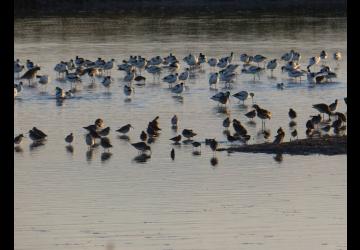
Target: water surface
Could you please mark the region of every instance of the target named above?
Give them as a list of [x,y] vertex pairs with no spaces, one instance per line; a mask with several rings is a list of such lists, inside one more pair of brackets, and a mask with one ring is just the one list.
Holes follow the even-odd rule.
[[[265,124],[272,132],[271,141],[280,125],[285,129],[286,140],[290,139],[288,111],[290,106],[298,112],[297,127],[299,138],[305,138],[305,123],[310,114],[316,114],[311,104],[324,102],[329,104],[339,98],[338,110],[345,113],[346,107],[343,99],[347,94],[346,53],[346,18],[254,16],[248,15],[215,19],[210,17],[158,18],[151,17],[67,18],[27,18],[15,20],[15,58],[30,59],[42,66],[40,73],[48,73],[53,79],[41,95],[38,88],[26,88],[15,101],[14,135],[36,126],[50,135],[45,145],[33,148],[26,137],[20,152],[14,152],[15,164],[15,249],[105,249],[110,243],[117,249],[346,249],[346,155],[334,156],[283,156],[281,163],[275,160],[273,155],[217,152],[217,166],[211,166],[212,151],[203,145],[200,156],[193,156],[191,145],[172,146],[168,139],[186,128],[192,128],[198,135],[195,139],[202,141],[211,137],[225,143],[222,124],[227,115],[242,121],[252,137],[250,144],[265,141],[258,133],[261,129],[261,122],[256,118],[256,126],[248,124],[244,113],[251,110],[251,99],[243,105],[233,98],[226,111],[209,99],[216,92],[208,89],[209,66],[205,67],[186,83],[188,89],[177,99],[169,92],[167,83],[153,82],[152,76],[146,73],[147,81],[145,87],[137,87],[131,101],[126,101],[122,90],[124,73],[116,70],[111,71],[115,81],[108,92],[98,81],[96,88],[89,88],[89,78],[83,77],[82,90],[59,106],[53,96],[55,85],[69,89],[70,84],[58,82],[53,68],[58,61],[71,59],[77,55],[94,60],[101,57],[107,60],[114,58],[117,64],[131,55],[141,55],[147,58],[157,55],[164,56],[171,52],[181,59],[189,53],[204,53],[209,57],[220,57],[235,53],[234,63],[239,63],[240,53],[262,54],[270,58],[278,58],[285,52],[293,48],[302,54],[301,64],[306,65],[308,58],[326,50],[331,57],[333,52],[340,51],[344,60],[338,65],[332,59],[327,61],[339,76],[334,83],[313,88],[305,82],[295,84],[277,68],[272,79],[267,71],[255,84],[250,75],[239,75],[230,93],[245,90],[255,93],[254,102],[273,112],[273,118]],[[129,133],[130,142],[137,142],[141,131],[158,114],[162,134],[152,146],[153,156],[145,162],[139,162],[137,152],[127,141],[119,139],[115,130],[130,122],[135,129]],[[109,136],[114,146],[111,157],[104,160],[100,146],[89,153],[85,144],[83,127],[90,124],[100,116],[112,130]],[[68,151],[63,137],[74,132],[73,152]],[[179,116],[179,131],[170,130],[170,119],[174,113]],[[278,90],[275,85],[280,82],[285,82],[285,90]],[[177,151],[174,162],[169,156],[172,147]]]

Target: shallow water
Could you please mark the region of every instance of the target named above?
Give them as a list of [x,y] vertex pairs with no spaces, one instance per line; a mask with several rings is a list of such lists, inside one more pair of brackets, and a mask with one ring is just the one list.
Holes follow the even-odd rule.
[[[302,54],[302,64],[306,66],[309,57],[318,54],[324,49],[329,53],[328,62],[339,76],[334,83],[323,86],[310,87],[305,81],[296,85],[277,68],[272,79],[267,71],[254,83],[251,76],[240,74],[232,86],[231,93],[243,90],[255,93],[254,101],[274,114],[272,119],[265,124],[272,132],[271,141],[280,125],[285,129],[286,140],[290,139],[288,111],[290,106],[298,112],[297,127],[299,138],[305,138],[305,123],[309,115],[318,113],[310,106],[316,103],[330,103],[339,98],[338,111],[345,112],[346,106],[342,98],[347,95],[346,52],[346,18],[320,18],[310,17],[282,18],[274,16],[240,16],[215,19],[209,17],[193,18],[138,18],[132,17],[108,18],[28,18],[15,20],[15,57],[23,61],[30,59],[42,66],[40,73],[49,74],[53,80],[40,95],[39,88],[25,88],[15,101],[15,123],[14,134],[24,133],[35,125],[50,136],[44,146],[31,147],[28,137],[14,154],[15,162],[15,249],[110,249],[111,245],[118,249],[346,249],[346,155],[334,156],[295,156],[283,155],[282,161],[276,161],[273,155],[217,152],[218,165],[210,165],[213,154],[208,147],[202,146],[200,156],[192,155],[192,145],[173,146],[168,139],[181,132],[183,128],[191,128],[198,134],[195,139],[203,142],[207,138],[214,138],[225,143],[222,124],[227,115],[242,121],[252,137],[250,143],[263,142],[260,120],[255,119],[256,125],[250,126],[244,113],[251,110],[251,98],[243,106],[235,99],[231,99],[230,106],[225,110],[209,99],[216,92],[208,87],[209,66],[204,66],[204,72],[199,72],[186,83],[187,88],[180,99],[169,92],[167,83],[153,82],[152,76],[146,73],[146,86],[135,88],[135,95],[128,102],[122,92],[124,72],[112,70],[112,76],[115,80],[109,92],[97,81],[96,88],[89,88],[89,79],[84,77],[80,92],[60,105],[53,97],[55,85],[69,89],[70,84],[58,82],[53,68],[58,61],[71,59],[77,55],[94,60],[99,56],[107,60],[114,58],[117,64],[131,55],[141,55],[147,58],[157,55],[164,56],[171,52],[181,59],[189,53],[205,53],[208,57],[220,57],[235,53],[233,63],[239,63],[240,53],[262,54],[270,58],[278,58],[285,52],[293,48]],[[153,153],[150,159],[139,159],[137,151],[125,140],[120,139],[114,130],[130,122],[134,128],[129,134],[131,143],[139,141],[140,132],[146,128],[148,122],[159,114],[161,136],[151,145]],[[112,130],[109,136],[113,145],[110,156],[104,155],[101,146],[89,152],[84,140],[85,131],[82,127],[91,124],[100,116]],[[67,148],[63,138],[72,131],[75,136],[72,151]],[[170,119],[174,113],[179,116],[179,128],[177,132],[170,129]],[[334,51],[341,51],[343,59],[338,65],[331,59]],[[174,162],[169,156],[171,148],[175,148],[176,157]],[[275,85],[280,82],[285,82],[285,90],[279,90]]]

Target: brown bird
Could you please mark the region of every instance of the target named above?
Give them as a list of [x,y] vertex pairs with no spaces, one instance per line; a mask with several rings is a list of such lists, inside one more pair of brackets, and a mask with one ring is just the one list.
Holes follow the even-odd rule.
[[147,135],[143,130],[140,136],[140,138],[142,141],[146,141],[147,137]]
[[170,140],[174,141],[175,143],[179,143],[179,140],[180,142],[182,137],[179,133],[179,135],[172,138]]
[[257,104],[254,104],[253,107],[254,108],[256,109],[257,115],[262,121],[262,128],[265,128],[265,119],[269,119],[270,120],[272,115],[270,111],[260,108]]
[[336,110],[338,102],[337,98],[335,101],[335,102],[330,104],[329,107],[330,111],[333,112]]
[[190,139],[195,136],[198,135],[192,131],[194,130],[189,129],[185,129],[182,131],[182,135],[188,139]]
[[40,69],[40,67],[38,66],[36,66],[30,69],[26,72],[25,72],[23,76],[20,77],[20,79],[25,79],[29,81],[29,87],[31,83],[31,80],[35,78],[36,74]]
[[14,138],[14,144],[20,144],[21,143],[23,138],[24,138],[24,135],[22,134],[20,134]]

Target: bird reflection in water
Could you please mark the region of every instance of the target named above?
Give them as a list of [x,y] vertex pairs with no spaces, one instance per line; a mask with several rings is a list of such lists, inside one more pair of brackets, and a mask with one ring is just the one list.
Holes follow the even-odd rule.
[[93,156],[93,150],[91,147],[86,153],[86,159],[89,164],[92,160]]
[[103,152],[101,155],[101,161],[104,162],[110,159],[112,155],[112,153],[110,152]]
[[230,111],[229,111],[228,107],[224,106],[217,106],[213,108],[215,114],[218,113],[225,114],[229,115]]
[[152,156],[144,153],[141,154],[133,158],[133,162],[134,161],[138,163],[144,163],[148,161],[151,157]]
[[281,163],[283,160],[283,154],[282,153],[278,153],[273,157],[276,162]]
[[34,142],[29,145],[30,150],[33,150],[38,147],[45,145],[46,144],[42,141],[38,141],[40,142]]
[[65,147],[67,152],[73,154],[74,150],[73,146],[72,145],[68,145]]
[[184,101],[184,100],[183,96],[179,96],[181,95],[177,96],[172,96],[172,98],[176,101],[180,103],[183,103]]
[[125,135],[119,135],[118,138],[124,140],[130,140],[129,136]]
[[22,153],[23,152],[23,148],[22,150],[21,146],[15,146],[14,148],[15,152],[20,153]]
[[218,158],[216,157],[212,157],[210,161],[211,165],[215,167],[217,164],[218,166]]

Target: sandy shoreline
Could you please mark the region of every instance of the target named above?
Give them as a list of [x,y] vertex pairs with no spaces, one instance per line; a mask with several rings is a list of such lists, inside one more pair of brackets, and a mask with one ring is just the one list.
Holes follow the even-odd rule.
[[325,136],[317,138],[310,138],[295,140],[290,142],[286,142],[279,144],[266,143],[249,145],[244,145],[236,147],[223,148],[219,148],[218,151],[238,152],[261,153],[275,154],[279,153],[295,155],[304,155],[317,154],[330,155],[347,154],[347,135],[342,136]]

